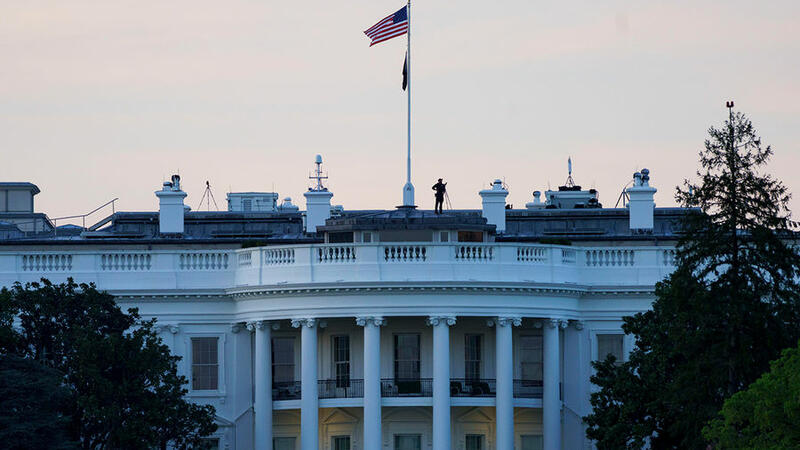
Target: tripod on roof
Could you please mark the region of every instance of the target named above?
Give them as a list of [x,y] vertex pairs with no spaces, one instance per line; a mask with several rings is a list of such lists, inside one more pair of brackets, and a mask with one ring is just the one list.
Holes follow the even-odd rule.
[[213,194],[211,190],[209,181],[206,181],[206,188],[204,193],[201,199],[198,208],[198,212],[202,206],[204,199],[207,204],[207,210],[210,211],[210,204],[213,200],[213,202],[217,211],[220,211],[215,200]]

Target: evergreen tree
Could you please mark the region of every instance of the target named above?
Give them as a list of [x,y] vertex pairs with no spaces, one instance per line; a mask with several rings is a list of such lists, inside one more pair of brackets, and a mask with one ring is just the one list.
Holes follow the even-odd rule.
[[735,394],[724,402],[720,417],[714,420],[703,430],[704,436],[712,442],[715,450],[748,448],[769,449],[793,449],[800,448],[800,428],[797,423],[800,419],[800,346],[784,350],[781,358],[771,363],[771,370],[746,389]]
[[703,426],[714,417],[725,400],[757,379],[784,348],[791,346],[800,338],[800,287],[797,281],[800,268],[800,257],[796,249],[796,236],[786,230],[789,194],[783,184],[761,171],[773,153],[770,147],[763,147],[750,121],[743,114],[731,112],[723,128],[711,128],[700,158],[699,184],[686,181],[675,197],[684,207],[693,208],[683,222],[683,234],[678,243],[676,271],[656,286],[652,310],[624,318],[623,330],[636,338],[636,346],[626,363],[616,366],[609,360],[593,363],[597,372],[591,381],[601,389],[590,397],[594,412],[585,418],[588,438],[596,440],[599,449],[640,448],[649,443],[652,448],[704,449],[707,444],[701,433]]
[[[171,354],[154,329],[155,320],[143,321],[135,308],[123,313],[109,293],[97,291],[93,285],[77,284],[71,279],[62,284],[54,284],[43,278],[42,283],[17,284],[0,294],[0,333],[6,343],[0,352],[16,355],[50,368],[61,376],[71,393],[70,416],[70,436],[84,449],[129,448],[201,448],[202,438],[216,431],[213,407],[196,405],[185,400],[187,379],[177,373],[177,362],[180,358]],[[18,332],[5,317],[10,314],[18,318],[21,326]],[[24,423],[26,417],[21,410],[16,419]]]

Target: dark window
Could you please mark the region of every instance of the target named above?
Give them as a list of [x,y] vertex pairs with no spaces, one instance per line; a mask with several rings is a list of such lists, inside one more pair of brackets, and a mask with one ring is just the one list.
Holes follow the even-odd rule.
[[467,434],[465,441],[465,446],[466,450],[483,450],[484,448],[483,444],[484,440],[484,436],[475,434]]
[[522,335],[520,339],[521,379],[526,381],[539,380],[543,380],[543,366],[542,362],[543,358],[543,344],[541,335]]
[[332,232],[328,234],[328,243],[354,243],[354,237],[353,232]]
[[616,359],[615,364],[620,365],[623,361],[623,334],[597,334],[598,356],[598,360],[605,360],[608,355],[613,355]]
[[332,439],[332,450],[351,450],[351,440],[350,436],[333,436]]
[[538,435],[522,435],[521,438],[522,450],[543,450],[543,440],[542,436]]
[[334,375],[335,377],[337,387],[349,387],[350,365],[350,349],[349,336],[345,335],[341,336],[333,336],[332,338]]
[[215,337],[191,338],[192,350],[192,390],[218,390],[218,374],[219,370],[218,355],[218,338]]
[[483,242],[483,233],[479,231],[458,231],[458,242]]
[[477,334],[467,334],[465,337],[465,379],[481,379],[482,336]]
[[395,358],[394,369],[394,374],[396,379],[410,379],[415,380],[420,378],[420,334],[397,334],[395,337],[395,345],[394,354]]
[[279,437],[277,438],[273,438],[273,450],[295,450],[295,443],[296,437]]
[[219,439],[211,438],[201,439],[203,445],[201,448],[205,450],[219,450],[220,446],[220,441]]
[[394,435],[394,450],[421,450],[421,435]]
[[295,368],[294,350],[295,340],[291,337],[277,337],[272,339],[272,352],[273,374],[273,382],[278,383],[294,382]]

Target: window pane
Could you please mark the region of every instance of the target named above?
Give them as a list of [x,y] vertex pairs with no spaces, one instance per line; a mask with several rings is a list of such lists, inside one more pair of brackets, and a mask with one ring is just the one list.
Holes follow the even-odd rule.
[[278,438],[273,438],[273,446],[274,450],[295,450],[295,437],[282,437]]
[[543,450],[543,440],[542,436],[538,436],[532,435],[525,436],[521,436],[522,450]]
[[333,356],[334,374],[337,387],[349,387],[350,361],[350,357],[349,336],[333,336]]
[[294,348],[295,342],[293,337],[277,337],[272,339],[273,382],[278,383],[293,382],[295,369],[294,358]]
[[214,390],[218,389],[218,338],[214,337],[209,337],[205,338],[191,338],[192,350],[192,390]]
[[466,435],[466,450],[483,450],[483,441],[484,435]]
[[419,359],[420,355],[420,336],[417,334],[399,334],[395,336],[395,378],[404,379],[419,379],[420,373],[420,363]]
[[350,441],[350,436],[336,436],[332,438],[332,446],[333,450],[351,450]]
[[606,360],[607,355],[611,354],[615,357],[618,363],[621,363],[623,359],[623,334],[597,334],[598,350],[598,360]]
[[521,380],[542,380],[542,376],[543,344],[541,335],[525,335],[520,337]]
[[421,450],[421,435],[395,435],[395,443],[394,450]]

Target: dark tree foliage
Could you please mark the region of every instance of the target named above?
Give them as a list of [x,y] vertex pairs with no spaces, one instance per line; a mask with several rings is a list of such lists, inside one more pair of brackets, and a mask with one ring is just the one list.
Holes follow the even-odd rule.
[[0,359],[0,441],[2,448],[10,450],[23,450],[44,448],[53,449],[77,449],[79,444],[70,438],[70,413],[73,400],[71,391],[64,385],[62,374],[31,359],[26,359],[13,355],[3,355]]
[[[198,448],[202,446],[201,439],[216,431],[213,406],[197,406],[184,399],[186,378],[177,374],[177,356],[172,356],[154,329],[154,320],[144,322],[134,308],[125,313],[114,302],[113,296],[96,290],[93,285],[77,284],[70,279],[67,283],[57,285],[43,279],[41,283],[18,284],[0,294],[4,306],[0,306],[0,336],[10,335],[0,352],[17,355],[51,368],[62,376],[72,395],[70,407],[71,437],[85,449],[150,448]],[[20,320],[20,330],[16,331],[2,316],[8,310]]]
[[750,121],[741,113],[732,113],[722,129],[711,128],[700,158],[699,184],[685,183],[684,188],[678,188],[676,198],[683,206],[697,208],[683,220],[684,233],[678,244],[676,271],[656,286],[652,310],[624,318],[623,330],[636,338],[636,348],[626,363],[616,366],[607,361],[593,363],[597,372],[591,381],[601,389],[590,397],[594,412],[585,418],[588,438],[595,440],[599,449],[640,448],[649,443],[652,449],[706,449],[707,443],[700,432],[708,421],[714,418],[725,400],[757,379],[784,348],[794,345],[800,336],[800,287],[797,283],[800,265],[795,236],[786,230],[788,193],[781,183],[761,171],[772,154],[770,147],[763,147]]
[[800,449],[800,382],[800,346],[784,350],[781,358],[771,363],[771,369],[748,388],[735,394],[724,402],[720,417],[714,420],[703,430],[704,436],[712,442],[715,449]]

